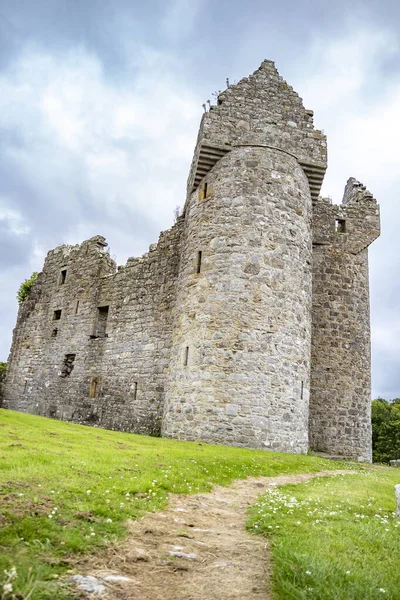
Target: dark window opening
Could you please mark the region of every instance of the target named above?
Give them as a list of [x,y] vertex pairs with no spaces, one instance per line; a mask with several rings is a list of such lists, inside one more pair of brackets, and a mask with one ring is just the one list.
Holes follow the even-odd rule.
[[138,383],[136,382],[134,382],[133,385],[133,400],[136,400],[137,398]]
[[188,366],[189,353],[189,349],[188,345],[185,349],[184,360],[184,365],[185,367]]
[[301,391],[300,398],[303,399],[304,389],[304,383],[305,382],[301,381]]
[[97,308],[97,321],[95,337],[107,337],[106,329],[107,327],[107,323],[109,311],[109,306],[102,306]]
[[196,272],[198,275],[201,271],[202,253],[202,252],[203,251],[198,251],[197,255]]
[[77,315],[79,310],[79,300],[77,300],[75,310],[75,315]]
[[342,219],[336,219],[335,225],[335,229],[336,233],[345,233],[346,231],[346,221]]
[[65,284],[67,272],[67,269],[62,269],[60,275],[60,285]]
[[60,375],[62,377],[66,377],[70,375],[74,367],[74,363],[76,356],[76,354],[66,354],[64,358],[63,366]]
[[23,394],[25,394],[27,390],[28,381],[26,380],[25,379],[24,386]]
[[207,198],[208,198],[210,192],[208,184],[208,182],[204,182],[204,183],[200,188],[199,186],[198,195],[199,200],[203,200]]
[[53,319],[54,321],[59,320],[61,319],[61,315],[62,311],[60,308],[59,310],[55,310],[53,314]]
[[90,398],[94,398],[98,396],[99,394],[101,381],[102,381],[100,377],[97,377],[91,376],[89,382],[89,396]]
[[57,327],[56,329],[55,327],[52,331],[52,337],[57,337],[58,331]]

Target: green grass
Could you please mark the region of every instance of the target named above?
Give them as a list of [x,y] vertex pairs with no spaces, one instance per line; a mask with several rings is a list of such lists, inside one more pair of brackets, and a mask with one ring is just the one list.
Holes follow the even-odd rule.
[[284,600],[375,600],[382,598],[396,600],[400,599],[400,523],[394,514],[396,505],[393,486],[400,481],[400,472],[396,470],[375,470],[369,469],[357,474],[314,479],[307,484],[282,486],[262,496],[257,505],[250,509],[249,530],[268,536],[272,549],[274,597]]
[[[335,469],[344,465],[309,456],[272,453],[155,438],[74,425],[11,411],[0,410],[0,594],[6,579],[2,572],[16,566],[17,576],[12,582],[19,599],[42,600],[71,598],[71,590],[63,584],[61,576],[70,570],[76,555],[98,551],[106,544],[122,538],[126,532],[125,523],[127,519],[136,519],[148,511],[159,510],[166,504],[168,493],[194,493],[207,491],[215,484],[226,484],[249,475],[274,475]],[[13,598],[10,593],[3,598]]]

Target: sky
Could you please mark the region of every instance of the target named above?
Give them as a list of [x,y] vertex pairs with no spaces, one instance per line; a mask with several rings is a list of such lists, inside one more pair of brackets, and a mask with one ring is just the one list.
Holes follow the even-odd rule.
[[314,110],[314,124],[328,135],[328,169],[322,192],[339,204],[347,177],[354,176],[365,184],[381,205],[382,235],[370,248],[373,397],[400,397],[400,309],[400,249],[398,191],[400,187],[399,149],[400,139],[400,3],[396,0],[279,0],[146,0],[0,0],[0,360],[7,360],[18,307],[15,295],[22,281],[41,269],[47,251],[63,243],[74,244],[98,234],[105,236],[119,265],[130,256],[140,256],[174,221],[174,207],[184,205],[186,182],[204,103],[225,87],[226,77],[232,82],[252,73],[265,58],[274,60],[280,73],[304,100],[305,107]]

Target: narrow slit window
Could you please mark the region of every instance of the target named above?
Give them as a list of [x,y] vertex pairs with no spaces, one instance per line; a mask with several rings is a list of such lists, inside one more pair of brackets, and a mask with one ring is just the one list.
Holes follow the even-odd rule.
[[206,181],[204,184],[203,193],[203,197],[206,198],[207,198],[208,194],[208,184]]
[[196,272],[198,275],[201,271],[202,257],[202,251],[198,251],[197,254],[196,268]]
[[301,381],[301,391],[300,398],[303,399],[304,391],[304,381]]
[[133,400],[136,400],[137,398],[138,383],[136,382],[134,382],[133,385]]
[[60,320],[61,319],[61,315],[62,311],[60,308],[59,310],[55,310],[53,314],[53,320],[56,321]]
[[79,305],[80,301],[78,300],[77,299],[75,310],[75,315],[77,315],[79,310]]
[[335,229],[336,233],[345,233],[346,231],[346,221],[343,219],[336,219],[335,224]]
[[23,394],[25,394],[27,390],[28,381],[26,380],[25,379],[24,386]]
[[97,308],[97,320],[96,337],[107,337],[106,328],[107,330],[107,323],[109,311],[109,306],[102,306]]
[[185,367],[188,366],[189,352],[189,347],[188,345],[185,349],[184,356],[184,365]]
[[64,358],[63,365],[60,375],[62,377],[68,377],[71,373],[74,367],[74,363],[76,356],[76,354],[66,354]]
[[61,285],[65,284],[67,273],[67,269],[65,268],[66,269],[62,269],[60,275],[60,285]]

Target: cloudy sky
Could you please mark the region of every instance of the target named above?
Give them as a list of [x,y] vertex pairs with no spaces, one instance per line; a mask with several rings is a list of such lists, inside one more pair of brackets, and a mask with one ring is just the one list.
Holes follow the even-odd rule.
[[306,108],[314,109],[316,126],[328,134],[329,166],[322,192],[340,203],[346,178],[353,175],[367,185],[381,204],[383,236],[370,248],[371,301],[372,305],[373,394],[388,398],[400,396],[400,274],[400,240],[398,194],[400,187],[399,151],[400,137],[400,3],[396,0],[246,0],[0,0],[0,359],[6,361],[17,311],[16,292],[21,282],[42,266],[46,251],[62,243],[76,243],[96,234],[105,235],[118,262],[143,253],[158,237],[159,231],[172,226],[174,206],[184,204],[186,179],[204,102],[225,87],[226,76],[232,82],[253,72],[265,57],[274,60],[281,74],[303,97]]

